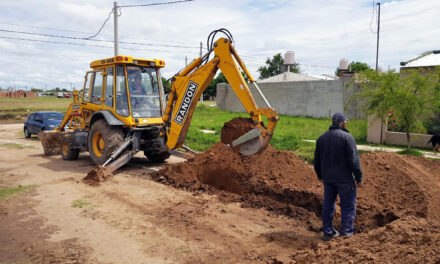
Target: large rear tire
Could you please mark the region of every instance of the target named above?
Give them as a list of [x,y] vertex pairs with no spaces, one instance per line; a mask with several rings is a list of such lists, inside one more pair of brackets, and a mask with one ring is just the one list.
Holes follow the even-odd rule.
[[115,149],[124,141],[124,134],[122,128],[118,126],[114,126],[108,125],[104,118],[95,122],[92,126],[89,132],[88,139],[88,148],[91,158],[95,164],[101,165],[107,161],[110,156]]
[[66,136],[62,139],[61,146],[61,155],[64,161],[65,160],[77,160],[80,152],[79,149],[73,149],[74,143],[74,139],[73,135],[68,135],[70,136]]

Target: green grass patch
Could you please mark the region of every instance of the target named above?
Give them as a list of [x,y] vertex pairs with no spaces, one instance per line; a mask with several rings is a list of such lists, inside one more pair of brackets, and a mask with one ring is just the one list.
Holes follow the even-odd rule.
[[69,105],[74,99],[68,98],[59,98],[47,96],[47,97],[21,98],[0,98],[0,119],[17,119],[18,117],[25,116],[35,111],[58,111],[63,113],[66,112]]
[[[271,143],[276,149],[293,151],[298,155],[311,163],[313,158],[315,143],[304,142],[303,139],[315,140],[328,129],[331,123],[330,118],[320,118],[298,117],[281,115],[273,137]],[[214,143],[219,142],[221,129],[224,123],[236,117],[248,117],[248,113],[236,113],[219,110],[217,107],[213,107],[203,104],[199,104],[193,116],[192,122],[185,142],[187,145],[195,150],[204,151],[211,147]],[[358,143],[362,143],[366,142],[367,132],[367,120],[349,120],[348,128]],[[215,130],[216,134],[206,134],[200,131],[203,129]]]
[[0,143],[0,147],[10,149],[33,149],[36,147],[29,145],[25,145],[17,143]]
[[35,187],[33,185],[25,186],[21,186],[21,185],[15,188],[0,188],[0,200],[4,200],[16,195],[23,193],[30,190]]
[[298,147],[294,150],[295,154],[301,158],[309,163],[313,163],[314,158],[315,144],[316,143],[310,142],[301,141],[297,146]]
[[421,151],[414,149],[404,149],[406,150],[399,151],[396,153],[403,155],[415,156],[419,157],[423,156],[423,153]]
[[78,199],[71,202],[73,203],[70,205],[74,208],[83,208],[91,205],[91,203],[85,200],[82,199]]

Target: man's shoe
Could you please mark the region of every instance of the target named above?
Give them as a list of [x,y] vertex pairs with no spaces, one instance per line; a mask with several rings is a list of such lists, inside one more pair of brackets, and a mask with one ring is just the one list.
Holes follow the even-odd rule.
[[353,232],[349,232],[351,233],[344,233],[339,236],[346,238],[351,237],[354,235]]
[[338,231],[334,230],[333,234],[328,234],[324,232],[322,239],[322,240],[326,241],[330,241],[331,239],[339,237],[340,235]]

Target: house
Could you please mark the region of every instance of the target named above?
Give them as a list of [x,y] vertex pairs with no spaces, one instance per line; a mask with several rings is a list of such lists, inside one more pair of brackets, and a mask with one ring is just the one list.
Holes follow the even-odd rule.
[[258,81],[258,83],[272,83],[285,82],[304,81],[316,81],[321,79],[314,77],[297,73],[289,72],[283,72],[283,73],[264,79]]
[[422,72],[428,72],[434,69],[435,67],[440,66],[440,50],[434,50],[432,51],[428,51],[417,57],[407,61],[401,62],[400,65],[401,65],[400,72],[403,73],[413,70],[416,70]]

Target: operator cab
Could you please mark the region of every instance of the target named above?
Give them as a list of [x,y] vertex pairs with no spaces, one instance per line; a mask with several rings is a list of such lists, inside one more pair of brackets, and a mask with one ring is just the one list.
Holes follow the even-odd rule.
[[127,65],[126,68],[128,78],[128,82],[130,98],[131,112],[132,116],[136,118],[140,117],[143,118],[158,117],[162,115],[161,111],[159,79],[158,68],[151,68],[140,66]]
[[162,123],[162,116],[165,103],[164,92],[161,79],[160,70],[165,64],[164,60],[135,58],[128,56],[117,56],[111,58],[93,61],[90,65],[93,70],[87,73],[84,86],[83,101],[89,103],[96,104],[96,110],[108,110],[112,112],[116,118],[127,124],[129,123],[133,126],[138,126]]

